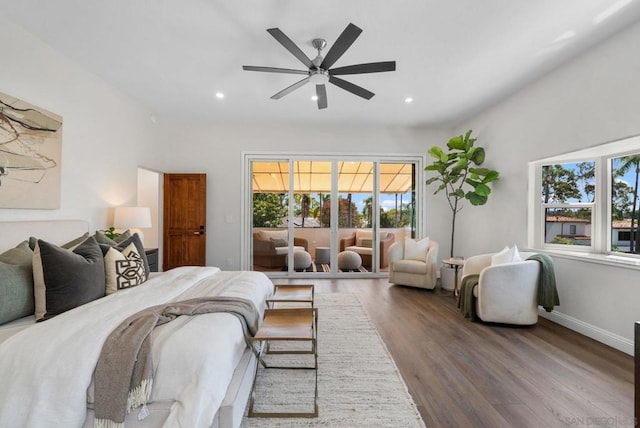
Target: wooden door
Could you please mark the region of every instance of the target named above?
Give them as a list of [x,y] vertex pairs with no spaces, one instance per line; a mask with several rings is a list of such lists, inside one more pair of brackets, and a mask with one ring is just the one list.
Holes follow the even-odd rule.
[[206,258],[206,174],[164,174],[164,186],[163,267],[164,271],[180,266],[205,266]]

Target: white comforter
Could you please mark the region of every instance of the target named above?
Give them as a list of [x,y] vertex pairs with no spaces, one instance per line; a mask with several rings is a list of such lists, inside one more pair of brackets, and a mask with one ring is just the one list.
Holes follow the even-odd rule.
[[[220,295],[240,297],[252,300],[262,315],[265,305],[264,300],[273,290],[273,285],[265,275],[255,272],[223,272],[216,268],[182,267],[152,278],[141,286],[113,294],[62,314],[50,320],[36,324],[0,343],[0,427],[81,427],[86,417],[87,400],[91,401],[92,375],[104,340],[119,323],[132,314],[149,306],[203,296]],[[153,400],[175,400],[165,426],[209,427],[221,403],[234,370],[246,346],[239,320],[233,314],[215,313],[189,317],[184,317],[160,327],[154,333],[154,381]]]

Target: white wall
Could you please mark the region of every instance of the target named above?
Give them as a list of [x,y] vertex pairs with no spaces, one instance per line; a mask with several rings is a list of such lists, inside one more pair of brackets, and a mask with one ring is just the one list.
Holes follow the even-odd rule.
[[162,232],[162,213],[161,198],[162,176],[159,172],[150,170],[143,168],[138,168],[137,187],[137,206],[144,207],[149,207],[151,212],[151,221],[152,227],[143,229],[144,237],[144,244],[146,248],[158,248],[160,244]]
[[[14,25],[0,19],[0,39],[10,41],[4,44],[0,69],[0,90],[63,116],[62,197],[60,210],[0,210],[0,220],[71,218],[89,219],[92,229],[105,227],[111,223],[112,206],[136,204],[137,166],[165,172],[206,172],[208,177],[208,264],[233,269],[239,266],[240,255],[242,151],[269,151],[299,153],[424,153],[433,144],[443,144],[453,133],[449,131],[387,128],[299,128],[289,127],[269,128],[231,127],[150,122],[151,113]],[[533,160],[640,133],[640,84],[640,58],[634,50],[640,35],[640,25],[635,25],[458,128],[461,133],[472,127],[488,153],[487,166],[500,170],[502,179],[494,185],[494,193],[485,207],[468,206],[460,212],[455,253],[465,256],[496,250],[507,244],[526,245],[527,195],[527,162]],[[552,314],[558,321],[629,352],[633,337],[633,322],[640,317],[640,288],[636,287],[638,271],[624,268],[606,267],[569,259],[555,258],[562,306]],[[427,189],[426,232],[441,243],[441,259],[449,252],[450,213],[442,195],[432,196],[432,189]]]
[[[169,140],[175,142],[167,152],[167,157],[170,161],[165,172],[181,173],[190,172],[207,173],[207,264],[219,266],[224,269],[236,269],[240,267],[242,182],[242,152],[315,153],[362,153],[425,154],[429,147],[447,140],[450,131],[363,127],[359,128],[319,128],[309,127],[301,128],[287,127],[267,128],[228,127],[187,124],[176,125],[172,124],[166,127],[165,134]],[[437,240],[441,238],[440,231],[430,228],[431,220],[438,214],[428,209],[426,217],[426,231]],[[231,219],[232,223],[227,223],[227,217]]]
[[[487,165],[500,171],[502,179],[494,185],[494,193],[485,207],[471,207],[460,219],[456,236],[456,251],[466,256],[498,250],[507,244],[525,247],[527,242],[527,162],[607,142],[640,133],[640,60],[636,47],[640,38],[640,23],[594,48],[503,102],[459,127],[459,133],[472,128],[479,137],[478,143],[487,149]],[[640,319],[640,271],[554,257],[559,283],[561,306],[552,314],[559,322],[604,341],[629,353],[633,352],[633,322]]]
[[89,220],[92,230],[106,228],[112,220],[113,210],[108,208],[117,205],[136,205],[137,166],[141,164],[151,167],[157,166],[162,153],[149,112],[109,86],[98,77],[82,69],[63,56],[20,28],[0,18],[0,40],[8,41],[2,49],[2,58],[0,68],[0,91],[63,116],[61,179],[61,202],[59,210],[28,210],[0,209],[0,220],[75,219]]

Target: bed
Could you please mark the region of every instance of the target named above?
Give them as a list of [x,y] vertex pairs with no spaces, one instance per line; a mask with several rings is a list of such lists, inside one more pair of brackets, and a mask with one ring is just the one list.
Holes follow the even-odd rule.
[[[149,306],[204,296],[224,296],[237,297],[253,301],[261,317],[265,308],[265,300],[273,291],[273,284],[264,274],[257,272],[226,272],[214,267],[180,267],[164,273],[153,274],[141,285],[124,289],[63,312],[43,322],[36,322],[33,314],[0,325],[0,378],[3,384],[0,390],[0,426],[45,426],[92,427],[94,422],[93,401],[93,374],[102,344],[111,331],[127,317]],[[152,333],[154,383],[147,417],[139,421],[139,408],[128,414],[125,421],[127,427],[187,426],[192,427],[239,427],[242,419],[253,379],[256,363],[254,355],[246,345],[240,321],[229,313],[211,313],[195,316],[184,316],[156,328]],[[61,244],[88,233],[88,224],[83,221],[0,222],[0,255],[32,236],[56,244]]]

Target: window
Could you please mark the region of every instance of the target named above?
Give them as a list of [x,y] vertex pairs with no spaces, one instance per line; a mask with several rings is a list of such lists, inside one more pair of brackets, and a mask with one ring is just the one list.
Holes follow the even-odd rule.
[[544,239],[544,244],[569,246],[574,245],[592,247],[591,228],[593,223],[595,184],[595,164],[593,160],[578,162],[543,165],[541,169],[542,178],[541,195],[541,208],[545,226]]
[[[618,241],[630,241],[630,235],[631,237],[630,231],[618,231]],[[634,235],[635,236],[636,236],[635,232]]]
[[530,188],[538,190],[530,192],[532,210],[529,217],[529,244],[532,248],[600,253],[613,253],[626,257],[637,257],[640,253],[640,233],[637,233],[640,222],[640,199],[639,195],[640,163],[640,137],[636,136],[611,143],[530,163]]
[[[638,179],[640,175],[640,151],[624,156],[614,157],[609,160],[611,173],[611,226],[612,232],[618,232],[618,241],[612,240],[611,245],[612,251],[634,254],[640,254],[640,243],[637,232],[639,223],[638,196]],[[626,239],[620,239],[620,234],[624,235]],[[613,238],[616,233],[612,233]]]

